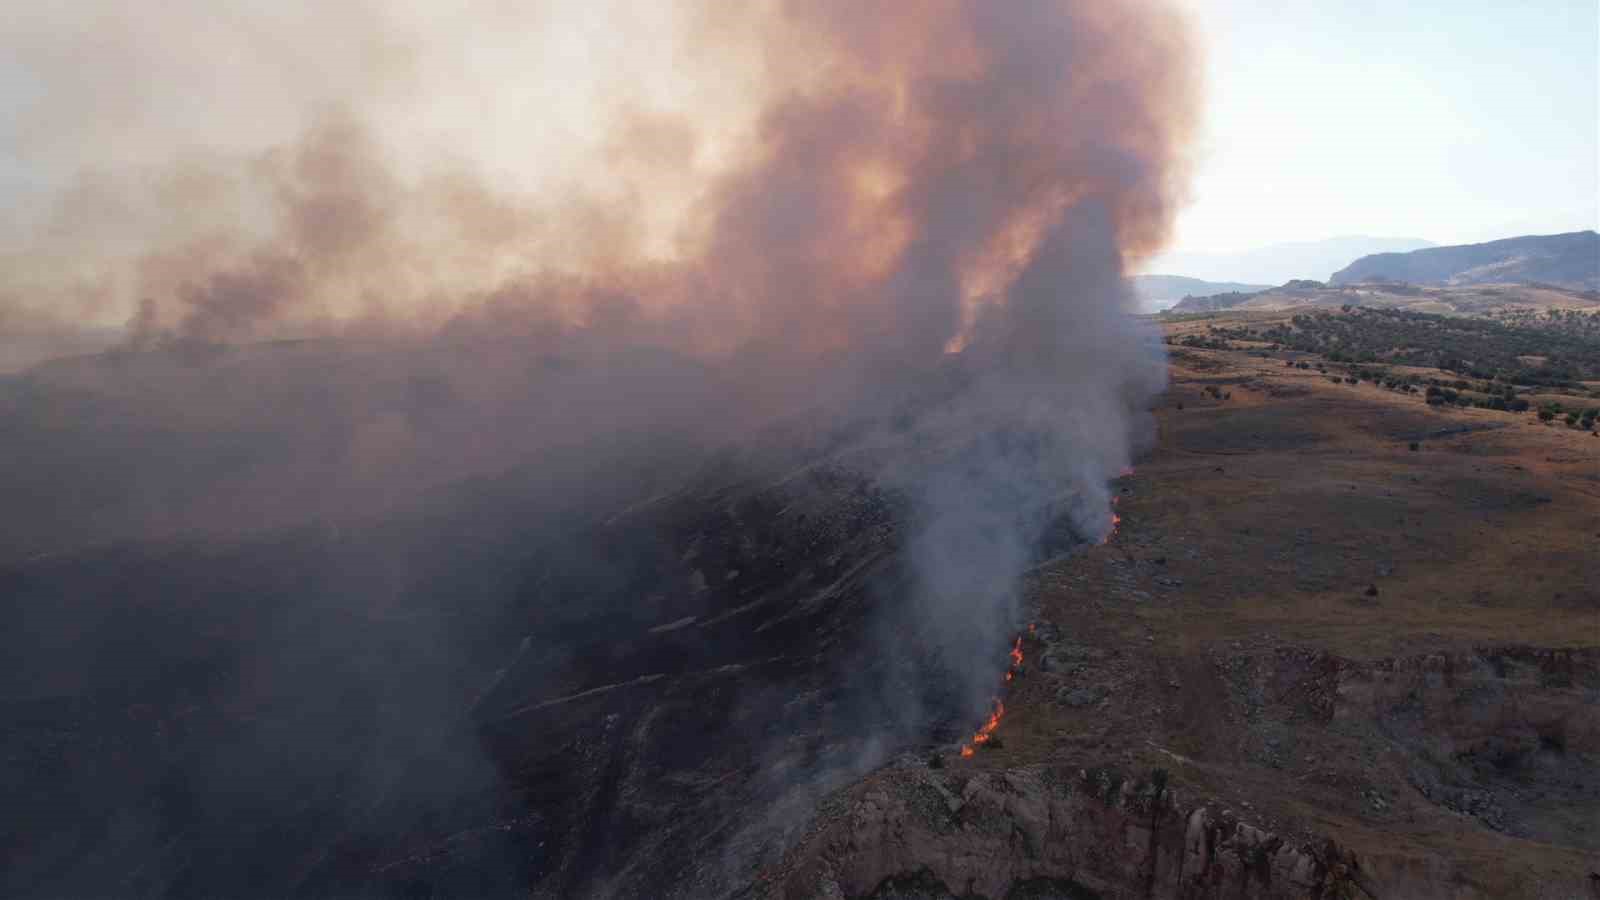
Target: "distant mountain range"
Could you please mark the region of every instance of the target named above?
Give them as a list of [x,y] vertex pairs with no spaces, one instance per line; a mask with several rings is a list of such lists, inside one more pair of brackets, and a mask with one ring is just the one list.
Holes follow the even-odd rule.
[[1425,285],[1458,285],[1499,283],[1546,284],[1580,290],[1600,290],[1600,233],[1592,230],[1551,235],[1517,237],[1477,244],[1437,247],[1402,253],[1388,252],[1365,256],[1334,273],[1329,280],[1334,286],[1376,281],[1394,281]]
[[1436,246],[1431,242],[1422,239],[1365,236],[1341,236],[1318,241],[1283,243],[1230,253],[1170,253],[1154,258],[1144,269],[1149,272],[1180,273],[1184,276],[1208,281],[1274,285],[1297,279],[1326,280],[1332,273],[1350,265],[1352,261],[1371,254],[1404,252]]
[[1158,311],[1171,306],[1187,297],[1204,297],[1218,294],[1242,292],[1247,293],[1265,290],[1272,285],[1231,282],[1215,282],[1184,276],[1152,274],[1136,276],[1132,279],[1133,287],[1141,302],[1142,308],[1147,311]]

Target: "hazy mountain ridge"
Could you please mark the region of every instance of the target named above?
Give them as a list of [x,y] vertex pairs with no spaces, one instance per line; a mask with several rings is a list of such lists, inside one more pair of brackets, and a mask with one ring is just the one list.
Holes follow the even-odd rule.
[[1546,284],[1582,290],[1600,289],[1600,233],[1590,230],[1551,235],[1527,235],[1482,243],[1435,247],[1403,253],[1382,253],[1365,256],[1331,275],[1330,283],[1340,285],[1371,281],[1400,281],[1418,284],[1457,285],[1497,283]]
[[1417,237],[1334,236],[1325,240],[1282,243],[1231,252],[1180,252],[1163,254],[1151,261],[1148,270],[1164,272],[1179,272],[1186,276],[1210,281],[1267,284],[1280,284],[1293,279],[1313,278],[1321,280],[1355,260],[1371,254],[1409,251],[1436,246],[1431,242]]
[[1268,289],[1271,285],[1234,282],[1215,282],[1181,275],[1150,274],[1134,276],[1130,281],[1142,307],[1148,310],[1158,310],[1172,305],[1188,297],[1205,297],[1219,294],[1239,292],[1255,292]]

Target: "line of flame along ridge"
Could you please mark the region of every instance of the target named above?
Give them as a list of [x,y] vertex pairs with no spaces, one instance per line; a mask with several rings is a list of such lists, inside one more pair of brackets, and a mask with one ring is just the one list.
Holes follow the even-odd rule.
[[[992,699],[993,707],[986,721],[975,733],[971,743],[965,744],[960,748],[960,757],[965,758],[973,757],[977,745],[988,743],[1005,714],[1004,702],[998,697]],[[1010,652],[1010,663],[1004,674],[1004,681],[1007,685],[1013,681],[1023,662],[1022,637],[1019,633]],[[1121,516],[1114,510],[1119,497],[1113,495],[1110,500],[1113,507],[1110,513],[1110,527],[1101,544],[1109,543],[1116,534],[1121,522]],[[1120,477],[1130,477],[1134,471],[1130,466],[1121,470]],[[1031,623],[1028,627],[1029,634],[1034,634],[1037,626]]]
[[[975,733],[971,743],[962,745],[960,752],[961,757],[968,758],[974,755],[976,745],[987,743],[998,726],[1005,713],[1005,708],[1001,699],[997,697],[993,699],[993,708],[986,721]],[[1010,652],[1010,663],[1004,675],[1004,680],[1008,683],[1013,680],[1023,661],[1022,636],[1018,635]],[[1034,631],[1034,626],[1029,625],[1030,632]]]

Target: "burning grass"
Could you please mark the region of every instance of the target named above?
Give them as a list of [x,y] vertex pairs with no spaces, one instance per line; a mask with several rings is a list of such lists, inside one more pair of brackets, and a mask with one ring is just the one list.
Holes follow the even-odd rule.
[[[992,699],[993,707],[986,721],[974,734],[972,741],[962,746],[960,752],[961,758],[969,758],[973,756],[977,746],[988,744],[995,740],[995,733],[1005,714],[1004,702],[999,696]],[[1019,634],[1015,639],[1009,654],[1010,661],[1004,675],[1004,683],[1009,684],[1020,670],[1024,659],[1022,647],[1023,636]],[[1030,631],[1035,627],[1030,625]]]

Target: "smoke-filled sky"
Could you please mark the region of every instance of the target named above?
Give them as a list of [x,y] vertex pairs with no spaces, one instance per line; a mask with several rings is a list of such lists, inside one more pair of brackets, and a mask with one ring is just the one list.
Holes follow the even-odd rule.
[[[1105,529],[1105,477],[1126,462],[1140,407],[1162,377],[1140,331],[1128,327],[1125,273],[1163,245],[1185,192],[1200,98],[1188,21],[1167,3],[941,0],[910,18],[837,0],[748,4],[469,3],[444,12],[432,4],[167,4],[158,15],[108,2],[27,9],[0,38],[15,73],[7,138],[14,185],[0,266],[0,325],[43,346],[76,329],[101,328],[131,351],[337,336],[298,362],[281,350],[196,364],[192,353],[143,356],[118,368],[58,367],[38,377],[118,405],[133,421],[112,440],[93,431],[115,416],[59,417],[87,431],[74,437],[32,420],[20,432],[101,449],[129,440],[114,478],[126,483],[128,521],[214,527],[215,512],[182,509],[205,495],[231,496],[240,508],[321,515],[357,502],[354,484],[373,496],[515,464],[531,452],[669,419],[712,442],[781,416],[817,407],[835,418],[871,417],[929,389],[958,350],[972,380],[922,421],[953,446],[1018,428],[1050,435],[999,468],[1076,500],[1083,532]],[[181,456],[139,444],[148,434],[185,435],[187,452],[241,427],[255,430],[208,491],[152,489],[190,476],[139,469]],[[102,503],[95,527],[118,520],[116,505]],[[43,466],[72,456],[41,444]]]
[[[398,519],[473,483],[530,499],[510,524],[486,514],[490,533],[575,533],[678,490],[719,451],[749,446],[749,477],[778,478],[825,463],[896,499],[895,549],[905,571],[889,590],[895,637],[950,675],[938,711],[896,698],[908,739],[937,715],[980,715],[1023,610],[1020,579],[1053,531],[1099,540],[1112,528],[1110,485],[1147,440],[1167,367],[1158,334],[1136,317],[1127,272],[1163,246],[1186,189],[1201,95],[1187,20],[1166,2],[930,0],[915,9],[832,0],[689,3],[468,3],[442,14],[436,5],[183,2],[134,11],[112,3],[30,8],[0,38],[14,72],[6,139],[13,202],[0,226],[0,347],[25,374],[1,378],[0,562],[50,559],[102,543],[251,538],[313,524],[332,533]],[[25,367],[98,327],[114,351]],[[385,601],[388,590],[339,594],[353,612]],[[410,591],[411,559],[393,567],[393,583]],[[539,609],[562,599],[537,592],[514,601]],[[769,435],[786,428],[803,437],[776,451]]]
[[[357,623],[399,595],[455,603],[419,575],[430,552],[453,560],[464,539],[526,555],[525,534],[576,542],[627,512],[675,495],[732,449],[747,479],[779,482],[822,464],[893,500],[896,577],[884,580],[885,633],[950,676],[929,710],[894,697],[903,740],[943,715],[980,716],[1023,611],[1020,577],[1054,533],[1101,540],[1111,528],[1111,483],[1148,440],[1167,365],[1158,333],[1136,316],[1127,273],[1164,245],[1187,190],[1201,102],[1197,55],[1185,15],[1161,0],[931,0],[911,6],[838,0],[719,2],[225,3],[184,0],[146,9],[95,1],[17,11],[3,32],[6,203],[0,225],[0,368],[0,400],[0,564],[45,564],[97,545],[173,546],[176,557],[298,530],[323,534],[419,529],[413,552],[334,557],[328,588],[331,611]],[[561,606],[581,625],[587,608],[540,581],[474,587],[473,604],[531,616],[521,654],[566,654],[573,631],[540,628],[540,614]],[[607,536],[563,556],[627,570]],[[85,348],[85,330],[114,345],[110,353],[28,364]],[[658,607],[647,589],[626,620],[642,632]],[[250,607],[266,588],[251,570],[232,593]],[[460,503],[462,526],[427,514]]]
[[39,368],[0,398],[18,453],[0,486],[15,494],[0,527],[0,554],[58,550],[75,542],[247,529],[381,513],[428,487],[512,470],[561,449],[634,452],[630,465],[665,472],[691,464],[651,445],[718,446],[790,416],[862,428],[866,474],[912,500],[919,518],[907,546],[934,642],[985,679],[984,653],[1018,612],[1015,580],[1053,519],[1094,540],[1109,529],[1109,481],[1132,459],[1165,376],[1159,343],[1134,319],[1125,273],[1163,245],[1186,186],[1199,98],[1187,21],[1166,3],[930,1],[912,19],[844,0],[747,4],[469,4],[452,14],[385,4],[168,5],[158,17],[109,3],[33,10],[5,34],[8,53],[29,74],[11,136],[27,175],[0,264],[0,311],[13,335],[100,325],[117,335],[119,353]]
[[1441,0],[1399,3],[1358,0],[1192,0],[1191,6],[1205,49],[1208,95],[1193,204],[1180,216],[1174,251],[1223,251],[1354,234],[1413,237],[1448,244],[1600,227],[1600,6],[1591,0],[1533,0],[1517,3]]
[[[677,321],[701,343],[736,343],[761,315],[803,314],[824,343],[829,327],[866,328],[749,296],[748,283],[827,258],[830,284],[786,285],[845,310],[861,304],[843,295],[882,273],[915,237],[905,226],[917,203],[961,204],[967,233],[929,236],[971,243],[960,261],[964,313],[1053,212],[1096,178],[1138,181],[1117,217],[1130,255],[1149,253],[1162,241],[1182,170],[1180,150],[1199,103],[1173,17],[1156,25],[1141,3],[1125,11],[1079,12],[1071,30],[1045,29],[1019,59],[1061,70],[1005,73],[991,91],[969,93],[958,83],[985,63],[971,33],[987,16],[967,3],[948,28],[931,6],[917,15],[936,24],[910,29],[894,17],[856,14],[835,4],[466,4],[444,11],[430,4],[171,4],[158,17],[107,2],[31,8],[14,17],[3,39],[7,69],[0,164],[7,196],[0,289],[7,305],[82,324],[121,325],[148,299],[141,325],[223,337],[266,337],[259,324],[270,317],[279,333],[310,318],[395,317],[436,321],[515,280],[524,292],[531,273],[650,278],[651,266],[680,266],[672,286],[627,292],[645,304],[683,304],[673,291],[714,292],[682,278],[681,264],[719,255],[717,270],[738,311],[718,305],[716,323]],[[905,188],[922,165],[959,169],[983,135],[946,122],[1006,116],[1010,154],[1046,140],[1073,156],[1075,186],[1026,161],[993,170],[1011,183],[964,182],[965,197],[930,197]],[[762,236],[736,220],[744,194],[779,195],[790,218]],[[776,154],[790,154],[798,164],[789,181],[752,187],[740,177]],[[1137,100],[1085,95],[1094,81],[1159,80]],[[1148,32],[1130,56],[1114,36],[1134,27]],[[1031,83],[1053,92],[1050,108],[1027,92]],[[758,259],[738,242],[772,239]],[[272,294],[270,311],[243,294]],[[1043,15],[1030,3],[1012,18]]]
[[[386,127],[406,144],[408,165],[461,155],[527,187],[565,181],[595,157],[607,127],[624,110],[695,112],[695,163],[712,166],[751,113],[761,61],[685,40],[683,16],[671,4],[455,4],[411,11],[392,4],[312,8],[301,4],[169,4],[165,16],[135,16],[115,4],[34,5],[10,13],[0,63],[0,193],[7,216],[87,162],[158,163],[175,146],[195,152],[258,149],[297,125],[307,103],[351,103],[386,113]],[[1523,4],[1262,3],[1257,0],[1189,3],[1204,49],[1206,81],[1198,179],[1171,250],[1221,250],[1355,233],[1409,235],[1442,243],[1594,227],[1600,218],[1600,10],[1586,0],[1544,0]],[[753,22],[725,5],[712,11],[718,28],[737,30]]]
[[[475,271],[526,264],[532,221],[583,207],[602,219],[626,204],[626,236],[539,235],[539,254],[566,267],[597,251],[658,259],[678,255],[698,191],[747,152],[764,99],[823,71],[813,48],[761,34],[772,4],[474,3],[450,5],[168,4],[162,16],[136,15],[116,3],[36,5],[11,14],[0,47],[0,247],[8,272],[0,286],[7,305],[64,305],[40,299],[39,280],[58,281],[64,268],[83,265],[83,242],[97,253],[136,252],[156,230],[184,238],[260,219],[262,199],[240,188],[238,166],[302,136],[314,117],[352,116],[396,177],[443,182],[469,203],[473,178],[493,185],[493,207],[474,213],[477,238],[496,235],[517,252],[472,258]],[[1414,236],[1445,244],[1600,225],[1600,10],[1582,0],[1551,0],[1515,5],[1414,4],[1393,8],[1360,2],[1268,4],[1233,0],[1186,4],[1203,62],[1186,97],[1200,126],[1193,152],[1195,176],[1167,250],[1223,250],[1357,233]],[[117,326],[127,319],[127,283],[113,303],[103,277],[79,272],[67,318]]]

